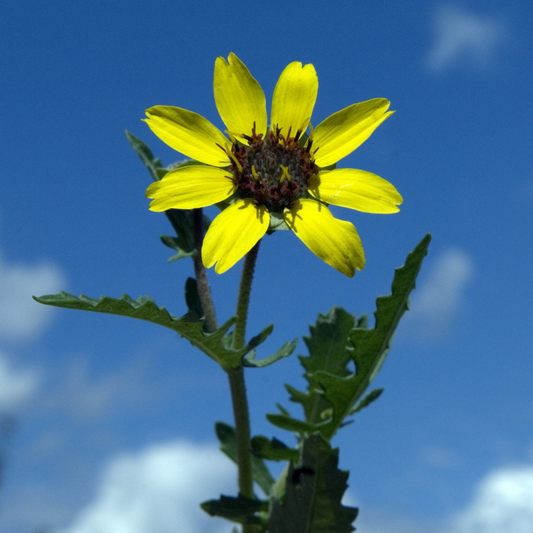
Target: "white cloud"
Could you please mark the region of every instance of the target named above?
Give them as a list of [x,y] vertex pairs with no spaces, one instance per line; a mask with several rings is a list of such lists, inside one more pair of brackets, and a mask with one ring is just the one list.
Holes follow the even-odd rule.
[[453,520],[451,531],[457,533],[532,533],[533,529],[533,466],[510,468],[497,470],[489,474],[479,485],[473,502]]
[[[122,454],[113,459],[105,470],[94,501],[81,511],[72,524],[60,533],[173,533],[177,531],[191,533],[229,533],[232,528],[229,522],[209,517],[199,507],[199,502],[216,497],[221,493],[235,494],[236,467],[214,446],[200,445],[179,440],[163,444],[153,445],[137,453]],[[369,533],[385,533],[391,531],[398,533],[529,533],[533,530],[533,465],[524,465],[519,467],[499,469],[489,473],[477,486],[472,501],[462,510],[446,520],[429,523],[396,514],[385,509],[371,508],[359,501],[361,512],[355,523],[359,530]],[[349,493],[345,503],[353,505],[353,499]]]
[[533,465],[524,465],[513,468],[501,468],[489,473],[478,484],[471,502],[467,504],[463,510],[444,520],[434,520],[430,523],[412,518],[382,509],[370,508],[364,504],[360,504],[361,512],[355,523],[359,531],[367,533],[429,533],[531,533],[533,529]]
[[7,340],[13,340],[17,341],[37,336],[47,326],[54,309],[40,304],[31,299],[31,295],[38,295],[55,293],[65,287],[64,275],[57,266],[44,262],[35,265],[15,264],[10,264],[0,257],[0,338]]
[[236,467],[216,447],[176,441],[159,445],[154,445],[136,454],[126,454],[116,457],[105,470],[99,491],[94,501],[81,512],[73,524],[61,533],[171,533],[179,531],[190,533],[230,533],[232,524],[223,520],[210,517],[199,508],[199,503],[206,500],[219,498],[220,493],[232,494],[236,492]]
[[10,410],[18,406],[28,400],[36,390],[40,379],[39,373],[35,370],[23,369],[16,369],[6,356],[0,352],[0,411]]
[[490,65],[496,52],[504,42],[506,37],[506,25],[496,17],[485,16],[470,12],[457,6],[449,5],[441,5],[436,12],[434,20],[434,33],[435,41],[427,57],[427,67],[434,72],[440,72],[459,64],[479,68],[485,68]]
[[441,255],[434,264],[430,266],[428,276],[413,293],[409,312],[405,315],[402,321],[402,330],[413,336],[423,339],[429,339],[440,338],[447,333],[464,305],[464,292],[473,274],[473,262],[467,254],[459,250],[449,250]]

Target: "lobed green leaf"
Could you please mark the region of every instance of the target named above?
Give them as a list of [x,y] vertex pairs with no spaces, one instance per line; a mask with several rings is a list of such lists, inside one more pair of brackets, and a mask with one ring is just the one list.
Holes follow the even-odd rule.
[[347,488],[348,471],[338,470],[338,449],[332,449],[328,442],[319,434],[314,434],[304,438],[300,460],[297,465],[291,462],[287,479],[284,500],[272,499],[268,528],[269,533],[349,533],[355,530],[351,525],[357,516],[358,509],[344,506],[340,503]]
[[218,330],[212,333],[204,333],[203,328],[203,319],[199,319],[196,313],[188,313],[179,319],[170,313],[163,307],[158,307],[151,297],[139,297],[136,301],[124,294],[120,299],[116,299],[104,296],[99,299],[93,299],[83,295],[77,297],[62,291],[56,295],[46,295],[33,298],[40,303],[53,306],[115,315],[133,318],[153,323],[170,329],[177,333],[221,365],[225,369],[241,367],[243,357],[266,339],[272,330],[273,326],[268,326],[242,349],[234,350],[225,341],[225,336],[236,320],[235,316],[226,321]]
[[[415,281],[427,252],[431,237],[428,233],[408,256],[404,266],[396,269],[390,295],[377,297],[374,328],[368,328],[366,314],[357,319],[341,308],[334,307],[325,315],[319,314],[316,325],[310,327],[311,336],[305,338],[310,357],[299,357],[306,371],[304,375],[308,382],[307,392],[302,392],[286,384],[291,401],[302,404],[306,421],[297,420],[285,412],[280,415],[267,415],[268,421],[281,428],[302,434],[318,431],[329,441],[341,426],[345,425],[345,418],[357,412],[379,397],[383,389],[373,391],[363,398],[366,390],[377,374],[389,351],[394,332],[404,312],[408,309],[409,295],[415,287]],[[355,371],[351,371],[348,365],[352,360],[355,365]]]
[[310,353],[309,357],[299,356],[300,361],[306,372],[304,376],[309,380],[308,393],[302,393],[289,386],[287,388],[291,394],[291,400],[302,404],[307,421],[314,424],[320,424],[330,415],[331,405],[324,397],[321,390],[312,379],[315,372],[322,371],[334,375],[342,377],[349,375],[347,365],[350,360],[350,353],[348,349],[348,342],[349,336],[355,324],[355,317],[347,312],[342,308],[335,306],[326,315],[320,314],[315,325],[310,326],[311,335],[303,338]]
[[310,353],[310,357],[299,356],[300,362],[306,371],[304,375],[309,383],[307,392],[302,392],[288,385],[284,385],[289,392],[291,401],[302,404],[305,415],[305,422],[293,418],[286,412],[281,415],[267,415],[267,419],[275,425],[283,429],[300,433],[306,432],[311,433],[317,431],[324,430],[331,421],[331,405],[323,396],[323,391],[313,380],[314,373],[322,370],[342,376],[350,375],[346,365],[350,362],[349,341],[349,336],[352,329],[363,322],[356,321],[355,317],[336,305],[325,315],[320,313],[315,325],[310,326],[310,336],[305,336],[304,340]]
[[374,328],[369,329],[355,328],[350,332],[351,349],[351,357],[355,363],[356,371],[345,377],[332,375],[322,371],[316,372],[312,377],[323,390],[324,397],[331,405],[333,409],[333,419],[331,425],[323,434],[326,438],[330,439],[342,424],[345,417],[354,412],[354,405],[363,395],[370,384],[376,376],[388,355],[395,330],[402,316],[409,307],[409,295],[415,287],[415,282],[428,248],[432,236],[427,234],[408,256],[404,265],[396,269],[392,284],[392,292],[387,296],[381,296],[376,299],[375,324]]

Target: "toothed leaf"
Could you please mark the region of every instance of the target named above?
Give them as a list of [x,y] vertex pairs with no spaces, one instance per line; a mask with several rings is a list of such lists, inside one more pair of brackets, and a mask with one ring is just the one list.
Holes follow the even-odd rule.
[[241,349],[235,350],[227,346],[223,339],[236,320],[236,317],[232,317],[223,324],[215,333],[203,333],[203,319],[198,319],[195,313],[189,313],[180,318],[170,314],[164,307],[158,307],[150,297],[139,297],[136,301],[124,294],[120,299],[116,299],[104,296],[97,300],[80,294],[79,298],[65,292],[61,292],[56,295],[46,295],[39,297],[33,297],[36,301],[45,305],[96,312],[134,318],[150,322],[171,329],[187,340],[225,368],[237,368],[241,365],[242,357],[266,339],[272,330],[271,324]]
[[428,233],[408,256],[404,265],[396,269],[393,281],[391,294],[378,297],[376,301],[375,322],[374,328],[368,329],[354,328],[350,334],[350,340],[353,346],[351,350],[351,357],[355,363],[356,372],[344,377],[340,377],[321,371],[314,373],[313,378],[323,390],[324,397],[331,405],[333,409],[333,419],[329,428],[321,433],[329,440],[342,424],[345,417],[349,415],[379,371],[389,351],[395,330],[402,316],[408,308],[409,296],[415,286],[415,281],[427,252],[431,237]]
[[341,501],[347,488],[348,471],[338,470],[338,449],[332,449],[328,442],[318,434],[314,434],[304,439],[301,457],[297,465],[290,463],[286,485],[285,496],[282,502],[274,498],[272,502],[268,528],[269,533],[351,533],[355,529],[351,526],[358,513],[358,509],[344,506]]
[[304,410],[306,420],[304,422],[295,419],[286,413],[279,415],[267,415],[267,419],[276,426],[288,430],[298,432],[313,432],[325,427],[328,419],[331,420],[331,404],[323,398],[322,392],[316,385],[312,378],[313,374],[321,369],[343,376],[348,375],[347,365],[350,360],[349,345],[349,334],[357,322],[353,316],[340,307],[334,307],[325,315],[319,314],[315,325],[310,326],[310,336],[305,336],[304,340],[310,353],[310,357],[299,356],[300,362],[306,371],[304,375],[309,383],[307,392],[302,392],[289,385],[285,385],[290,394],[291,401],[301,404]]
[[[405,265],[395,270],[391,295],[378,297],[376,301],[375,328],[368,328],[366,315],[356,319],[341,308],[334,307],[327,315],[319,315],[316,325],[311,327],[311,336],[304,338],[310,353],[309,357],[300,356],[300,360],[306,371],[304,375],[309,384],[306,393],[287,385],[291,401],[302,404],[305,415],[305,421],[294,419],[286,412],[281,415],[266,415],[269,421],[280,428],[301,433],[319,431],[329,441],[341,425],[346,425],[345,418],[366,406],[377,398],[382,391],[374,391],[361,400],[366,390],[377,374],[389,351],[393,335],[401,317],[408,308],[409,295],[415,287],[415,281],[432,237],[428,233],[408,256]],[[350,371],[348,364],[351,360],[355,365],[355,372]]]

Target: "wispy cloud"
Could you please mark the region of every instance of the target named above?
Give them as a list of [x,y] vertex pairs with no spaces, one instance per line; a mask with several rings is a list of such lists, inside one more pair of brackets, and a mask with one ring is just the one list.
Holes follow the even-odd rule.
[[464,293],[473,274],[474,269],[472,259],[465,253],[459,250],[449,250],[441,255],[434,264],[430,266],[428,277],[416,288],[411,301],[411,311],[405,315],[402,330],[412,336],[424,339],[442,338],[449,330],[464,304]]
[[57,292],[66,286],[65,278],[61,270],[56,266],[47,262],[43,262],[36,264],[25,264],[9,263],[0,256],[0,338],[4,340],[17,341],[33,338],[42,333],[48,324],[54,310],[47,306],[39,305],[30,296]]
[[[20,341],[34,338],[41,333],[47,325],[54,310],[40,306],[31,299],[32,294],[39,294],[59,291],[65,283],[64,275],[58,267],[50,263],[26,264],[11,263],[5,260],[0,253],[0,340],[6,341]],[[13,363],[11,356],[4,352],[0,351],[0,411],[10,411],[16,409],[32,397],[41,381],[41,372],[35,368],[23,368]]]
[[438,73],[458,65],[483,69],[489,67],[494,59],[496,53],[505,41],[507,32],[506,24],[496,17],[478,14],[453,5],[441,5],[436,11],[433,22],[434,43],[427,56],[427,67],[432,71]]
[[450,531],[454,533],[530,533],[533,529],[533,467],[528,466],[496,470],[486,476],[479,485],[473,501],[468,507],[454,518]]
[[361,513],[355,524],[359,530],[369,533],[387,533],[391,531],[398,533],[531,533],[533,529],[533,464],[525,464],[515,467],[500,468],[488,473],[476,486],[472,500],[461,510],[441,520],[428,523],[402,516],[384,509],[366,509],[367,513]]
[[[230,528],[224,520],[211,519],[199,509],[198,502],[217,497],[221,493],[233,493],[235,489],[235,467],[215,447],[178,440],[162,444],[150,446],[140,452],[120,455],[111,460],[104,472],[94,500],[84,508],[70,526],[60,533],[93,533],[97,531],[126,531],[130,533],[173,533],[177,529],[193,533],[227,533]],[[368,509],[356,521],[357,527],[370,533],[384,533],[393,530],[398,533],[529,533],[533,530],[533,466],[527,464],[511,468],[502,468],[488,473],[477,486],[472,500],[462,510],[439,523],[430,524],[395,515],[383,509]]]
[[97,531],[126,531],[130,533],[173,533],[177,530],[192,533],[226,533],[230,529],[227,522],[211,518],[199,508],[199,502],[212,498],[218,498],[221,492],[234,492],[236,468],[216,447],[194,444],[182,441],[176,441],[150,447],[136,454],[124,454],[113,459],[105,470],[100,487],[94,501],[83,510],[71,526],[61,533],[93,533]]
[[28,400],[35,392],[40,381],[40,376],[37,370],[31,369],[22,369],[15,367],[8,357],[4,354],[0,352],[0,411],[8,411],[12,410]]
[[437,469],[446,470],[453,470],[462,465],[462,461],[459,455],[453,450],[441,447],[427,447],[422,452],[421,458],[424,464]]

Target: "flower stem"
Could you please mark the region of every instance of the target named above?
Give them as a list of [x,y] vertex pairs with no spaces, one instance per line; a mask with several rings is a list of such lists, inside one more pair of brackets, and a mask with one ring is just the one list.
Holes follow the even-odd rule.
[[[237,459],[239,471],[238,482],[240,495],[250,498],[254,498],[252,467],[250,449],[251,432],[243,366],[238,368],[227,370],[230,385],[235,421],[237,453]],[[245,257],[239,289],[236,314],[237,318],[233,333],[233,348],[238,349],[244,347],[246,326],[254,270],[259,248],[260,240]],[[243,524],[243,533],[252,532],[251,525]]]
[[244,378],[244,369],[241,367],[237,369],[229,369],[227,372],[230,386],[234,415],[236,434],[237,457],[238,467],[238,485],[240,494],[249,498],[254,498],[253,487],[253,481],[250,448],[251,432],[245,383]]
[[205,322],[205,328],[207,332],[215,332],[218,328],[215,310],[211,295],[210,289],[207,278],[206,270],[203,264],[201,250],[204,236],[203,219],[203,215],[202,208],[193,209],[194,225],[195,232],[194,239],[194,245],[196,252],[193,258],[195,273],[200,300],[204,314]]
[[[236,435],[239,493],[249,498],[254,498],[250,445],[251,435],[248,404],[244,379],[244,370],[242,366],[236,369],[227,369],[233,407]],[[201,208],[194,210],[195,244],[196,253],[193,258],[199,295],[204,313],[206,330],[212,332],[218,329],[216,317],[205,268],[202,263],[201,250],[204,235],[203,226],[203,214]],[[247,317],[254,271],[259,248],[260,240],[245,257],[239,289],[236,312],[237,320],[234,327],[232,344],[234,349],[242,348],[245,343],[245,337]],[[243,533],[252,533],[251,525],[243,524]]]
[[237,321],[235,324],[233,334],[233,349],[241,349],[245,343],[245,335],[249,304],[254,271],[261,240],[260,239],[257,243],[245,257],[241,277],[236,311]]

